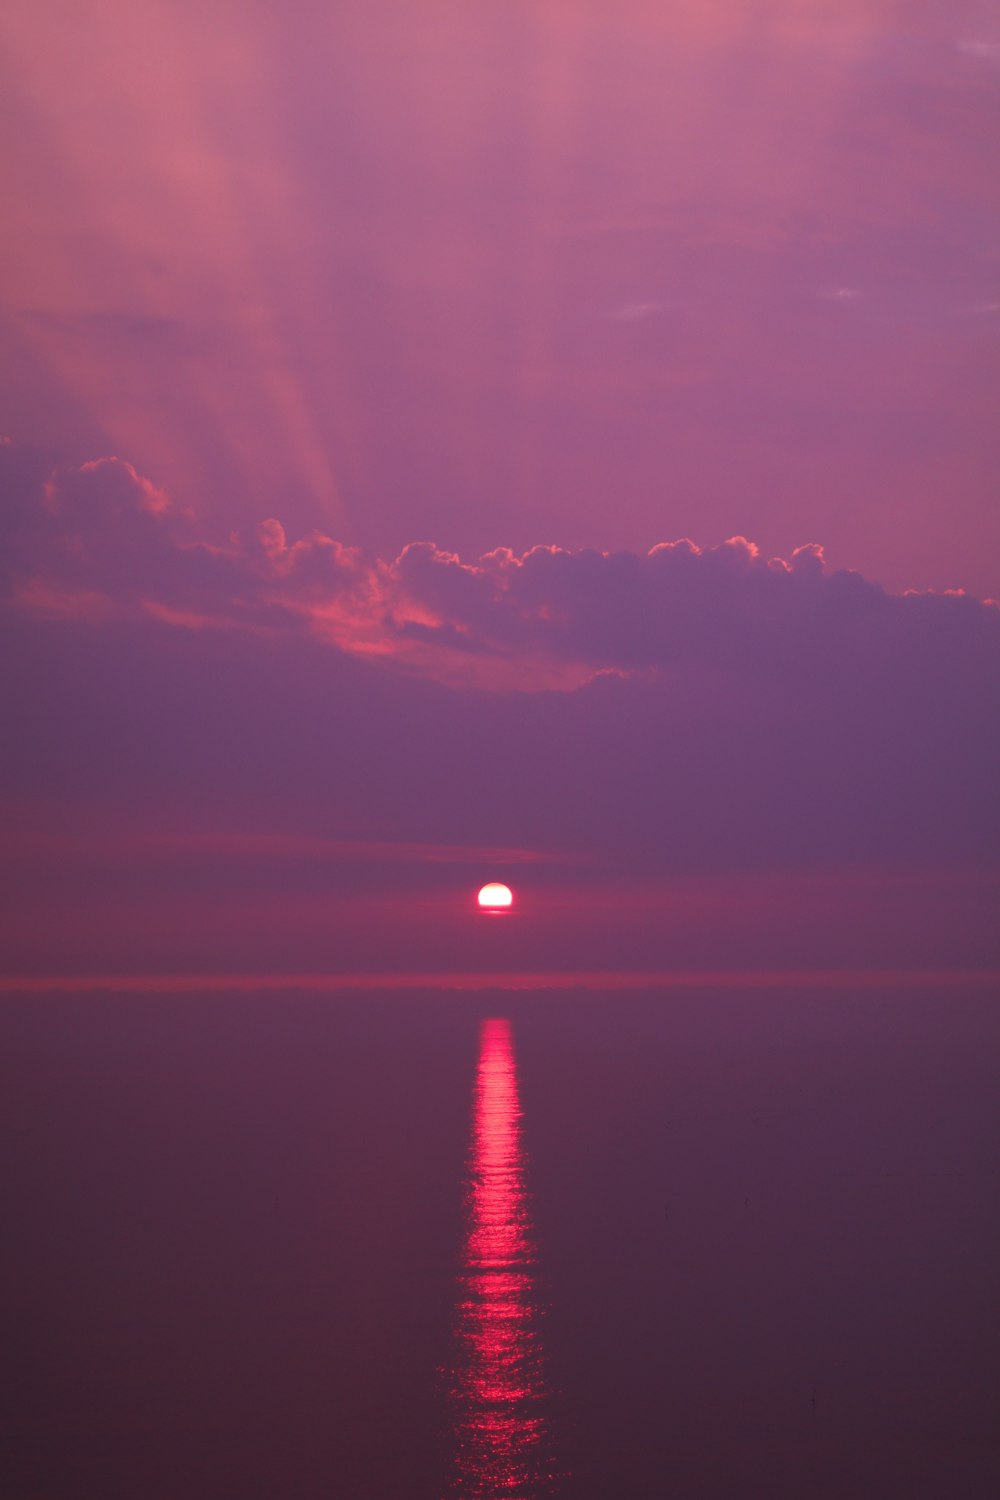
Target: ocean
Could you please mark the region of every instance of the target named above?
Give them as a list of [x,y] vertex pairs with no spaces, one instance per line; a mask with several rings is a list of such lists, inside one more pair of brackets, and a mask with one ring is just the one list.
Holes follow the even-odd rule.
[[9,993],[0,998],[4,1132],[4,1500],[414,1500],[654,1497],[882,1500],[993,1500],[1000,1491],[1000,1129],[1000,1010],[995,985],[852,985],[593,989]]

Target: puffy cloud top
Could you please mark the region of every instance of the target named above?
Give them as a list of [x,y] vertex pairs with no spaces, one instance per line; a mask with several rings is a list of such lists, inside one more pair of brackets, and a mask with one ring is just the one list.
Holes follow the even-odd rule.
[[1000,739],[1000,610],[963,594],[891,594],[854,573],[826,571],[819,547],[803,546],[786,561],[767,560],[743,537],[704,551],[688,541],[661,544],[644,555],[536,547],[519,557],[501,548],[471,563],[419,541],[388,563],[317,534],[291,541],[275,519],[246,536],[206,542],[187,516],[119,459],[53,475],[8,454],[6,661],[0,691],[18,729],[0,765],[0,798],[26,806],[66,798],[91,807],[162,804],[187,815],[332,837],[568,850],[635,869],[701,870],[852,863],[998,863],[1000,847],[995,748]]
[[252,533],[211,543],[197,536],[193,520],[121,459],[108,458],[45,476],[17,466],[16,454],[7,454],[8,484],[16,493],[8,511],[8,583],[11,599],[22,608],[57,614],[149,615],[181,626],[211,626],[312,634],[355,654],[381,657],[427,676],[490,687],[577,686],[599,671],[708,671],[802,683],[834,673],[923,673],[932,662],[989,675],[1000,637],[1000,610],[960,593],[891,595],[854,572],[826,570],[821,546],[803,545],[787,560],[766,558],[743,536],[704,550],[687,539],[655,545],[646,555],[536,546],[519,557],[504,547],[468,563],[428,542],[413,542],[389,563],[316,532],[290,543],[279,520],[267,518]]

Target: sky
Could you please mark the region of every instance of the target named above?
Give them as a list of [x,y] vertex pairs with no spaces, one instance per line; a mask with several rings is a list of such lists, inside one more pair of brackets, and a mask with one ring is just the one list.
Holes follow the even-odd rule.
[[[995,746],[1000,728],[1000,187],[1000,6],[980,0],[704,0],[352,4],[11,0],[0,18],[0,269],[1,696],[8,725],[0,745],[4,975],[640,971],[979,970],[1000,965],[993,929],[1000,850]],[[494,877],[516,889],[509,919],[475,914],[475,888]]]

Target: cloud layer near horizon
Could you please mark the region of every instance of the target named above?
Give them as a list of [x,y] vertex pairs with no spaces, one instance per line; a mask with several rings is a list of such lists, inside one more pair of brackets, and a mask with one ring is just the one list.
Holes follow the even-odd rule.
[[386,564],[317,534],[291,545],[273,520],[251,537],[210,545],[198,539],[194,519],[117,458],[51,474],[30,455],[6,449],[7,602],[3,696],[16,728],[4,751],[3,802],[22,825],[130,823],[312,834],[325,838],[543,850],[642,873],[877,864],[996,863],[1000,847],[994,748],[1000,740],[1000,610],[963,595],[890,595],[854,573],[824,571],[820,549],[804,547],[788,563],[765,560],[742,538],[705,552],[686,541],[657,547],[645,556],[536,548],[520,558],[501,549],[469,566],[420,542]]
[[[388,563],[318,535],[290,542],[273,520],[247,538],[200,539],[195,518],[117,458],[53,473],[36,453],[1,448],[5,531],[0,694],[10,729],[0,744],[0,808],[8,833],[0,874],[8,925],[0,965],[8,973],[135,971],[617,968],[996,963],[994,908],[1000,847],[995,748],[1000,739],[1000,610],[962,595],[890,595],[856,574],[825,571],[818,548],[804,547],[786,564],[767,561],[742,539],[707,552],[681,542],[638,556],[536,548],[521,557],[500,550],[470,565],[419,542]],[[534,916],[501,933],[468,925],[464,903],[482,877],[512,880]]]
[[687,539],[659,543],[644,555],[536,546],[520,556],[502,547],[470,563],[421,540],[388,562],[317,532],[290,542],[279,519],[264,520],[253,533],[211,543],[198,536],[194,519],[120,458],[103,458],[70,470],[44,470],[35,456],[4,448],[7,584],[14,607],[32,614],[72,619],[153,618],[184,629],[227,628],[275,635],[307,634],[355,655],[380,658],[426,677],[489,688],[577,687],[600,671],[727,674],[743,682],[808,685],[847,675],[860,687],[874,672],[905,677],[943,668],[942,676],[987,683],[1000,638],[1000,608],[958,592],[891,595],[856,572],[826,570],[821,546],[804,544],[787,560],[765,558],[742,536],[705,551]]

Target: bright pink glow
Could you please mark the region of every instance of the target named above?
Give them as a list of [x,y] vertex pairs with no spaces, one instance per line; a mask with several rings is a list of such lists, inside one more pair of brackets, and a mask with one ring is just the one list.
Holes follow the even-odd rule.
[[530,1497],[541,1493],[544,1485],[542,1400],[544,1395],[533,1269],[535,1257],[523,1173],[518,1090],[510,1024],[501,1018],[483,1022],[476,1088],[458,1338],[459,1353],[453,1393],[457,1444],[454,1494],[464,1497]]

